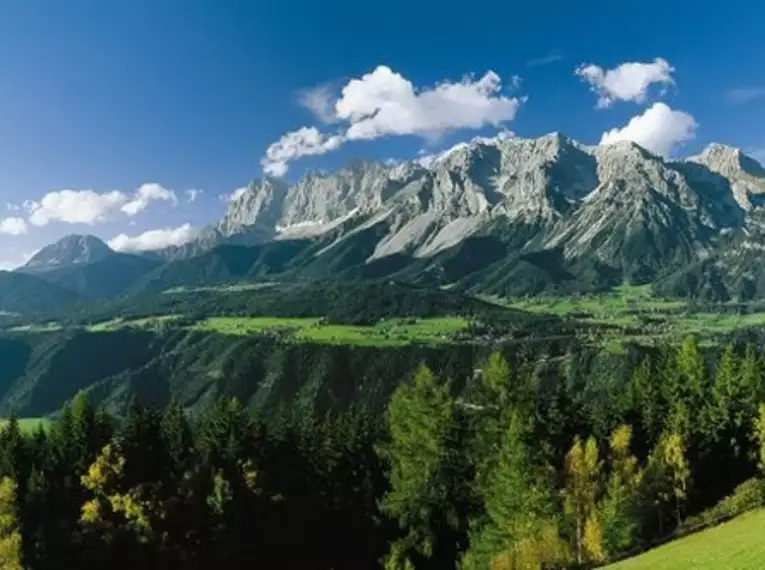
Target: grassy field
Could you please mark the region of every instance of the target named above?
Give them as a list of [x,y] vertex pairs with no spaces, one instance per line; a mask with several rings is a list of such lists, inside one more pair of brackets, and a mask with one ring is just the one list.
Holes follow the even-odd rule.
[[765,568],[765,541],[761,540],[765,532],[765,510],[759,510],[741,516],[715,527],[671,542],[633,558],[608,566],[608,570],[756,570]]
[[331,344],[345,344],[379,346],[392,346],[409,344],[413,342],[432,343],[442,343],[449,342],[453,334],[467,326],[468,320],[457,317],[451,317],[420,319],[403,319],[385,320],[372,326],[362,326],[323,324],[321,319],[305,318],[238,317],[210,317],[196,324],[194,329],[236,335],[245,335],[268,332],[280,333],[295,340]]
[[90,332],[105,332],[117,330],[128,327],[143,329],[147,329],[155,327],[165,323],[169,323],[178,318],[178,315],[164,315],[154,317],[126,320],[120,317],[109,320],[91,324],[86,328]]
[[10,331],[15,332],[55,332],[61,330],[62,326],[56,322],[47,322],[49,323],[33,324],[16,326],[9,329]]
[[275,282],[259,282],[255,283],[237,283],[228,285],[212,286],[189,288],[181,286],[168,289],[162,292],[166,294],[193,293],[200,292],[217,292],[230,293],[234,292],[255,290],[272,287],[278,283]]
[[737,314],[730,312],[705,312],[693,311],[684,300],[665,300],[652,297],[650,285],[633,286],[623,285],[608,293],[580,297],[540,298],[518,300],[486,299],[497,304],[536,313],[576,318],[607,327],[602,343],[609,350],[619,350],[623,341],[654,343],[673,342],[689,334],[698,335],[702,343],[713,343],[717,335],[752,326],[765,326],[765,312],[753,312],[749,314]]
[[[43,427],[47,427],[51,422],[48,418],[19,418],[19,426],[22,431],[30,433],[35,431],[39,425],[43,424]],[[9,420],[0,418],[0,430],[2,430]]]

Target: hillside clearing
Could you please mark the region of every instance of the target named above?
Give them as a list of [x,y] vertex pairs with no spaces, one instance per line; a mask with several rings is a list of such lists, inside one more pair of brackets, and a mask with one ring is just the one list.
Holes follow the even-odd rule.
[[[29,417],[27,418],[18,418],[19,427],[22,432],[29,433],[33,432],[41,425],[46,429],[52,422],[47,418],[39,418]],[[0,431],[7,425],[9,420],[7,419],[0,418]]]
[[322,319],[310,318],[235,317],[234,317],[210,317],[194,325],[193,329],[232,335],[245,335],[270,332],[303,341],[330,344],[347,344],[377,346],[394,346],[408,344],[413,342],[432,343],[449,343],[452,335],[468,326],[468,321],[460,317],[449,317],[418,319],[398,319],[384,320],[372,326],[325,324]]
[[606,567],[609,570],[719,570],[757,570],[765,567],[765,543],[762,539],[765,528],[765,509],[745,514],[720,525],[676,540],[637,556]]

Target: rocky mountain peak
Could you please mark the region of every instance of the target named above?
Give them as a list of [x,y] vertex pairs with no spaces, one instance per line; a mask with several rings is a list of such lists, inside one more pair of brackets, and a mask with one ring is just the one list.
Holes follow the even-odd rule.
[[21,269],[28,272],[45,271],[80,264],[92,263],[103,259],[114,253],[108,245],[100,239],[91,235],[80,235],[72,234],[64,237],[56,242],[45,247],[35,254]]
[[743,153],[740,149],[720,143],[711,143],[700,154],[689,158],[688,161],[705,167],[711,172],[723,177],[729,186],[736,202],[745,210],[765,206],[765,169],[756,161]]

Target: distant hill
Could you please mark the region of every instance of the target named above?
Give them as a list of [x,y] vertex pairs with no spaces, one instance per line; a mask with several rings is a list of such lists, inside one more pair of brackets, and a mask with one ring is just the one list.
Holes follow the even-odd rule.
[[126,293],[137,281],[156,268],[162,265],[161,261],[135,255],[120,253],[111,253],[110,255],[94,262],[72,265],[43,272],[36,273],[40,278],[76,293],[83,299],[113,299]]
[[79,300],[77,293],[46,281],[36,276],[14,272],[0,271],[0,311],[12,313],[24,313],[33,312],[39,314],[61,309],[70,306]]

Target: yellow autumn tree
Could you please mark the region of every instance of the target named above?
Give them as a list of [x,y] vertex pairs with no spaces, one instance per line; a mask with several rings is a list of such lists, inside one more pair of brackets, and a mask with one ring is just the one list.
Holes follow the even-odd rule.
[[765,473],[765,404],[759,404],[758,414],[754,421],[753,432],[753,438],[757,446],[757,453],[758,467],[762,473]]
[[[597,534],[591,531],[589,545],[584,543],[586,525],[588,520],[598,518],[597,507],[597,501],[599,492],[601,463],[599,459],[597,443],[592,436],[584,444],[578,435],[566,456],[566,487],[564,491],[564,510],[574,525],[576,560],[581,564],[595,553],[602,551],[602,527],[600,532],[601,544],[592,543]],[[590,521],[591,527],[596,522]]]
[[[122,481],[125,464],[125,457],[111,443],[104,446],[100,453],[89,467],[87,473],[81,477],[81,484],[94,494],[93,498],[85,502],[81,509],[80,524],[93,530],[98,529],[105,531],[116,526],[116,521],[132,531],[139,542],[147,542],[151,536],[153,510],[150,503],[142,498],[141,490],[137,487],[120,493],[119,486]],[[114,518],[122,518],[118,521]]]
[[639,467],[637,459],[631,454],[630,447],[632,436],[632,428],[627,425],[620,425],[613,431],[609,440],[610,462],[610,471],[600,506],[603,540],[606,558],[627,550],[633,545],[638,527],[638,489],[643,477],[643,472]]
[[672,490],[675,501],[675,509],[678,525],[681,521],[681,507],[687,496],[690,479],[690,467],[686,456],[684,438],[678,433],[672,433],[663,439],[661,446],[663,460],[670,474],[672,483]]
[[530,529],[525,535],[515,542],[507,549],[494,557],[491,562],[490,570],[541,570],[548,567],[565,567],[571,560],[570,546],[560,537],[558,526],[554,521],[543,521],[536,528]]
[[596,563],[603,563],[606,559],[606,554],[604,546],[604,538],[603,525],[597,511],[593,509],[590,513],[585,522],[582,540],[582,549],[587,560]]
[[17,485],[13,478],[5,477],[0,482],[0,568],[4,570],[22,570],[21,558],[22,558],[21,539],[16,508],[16,499]]

